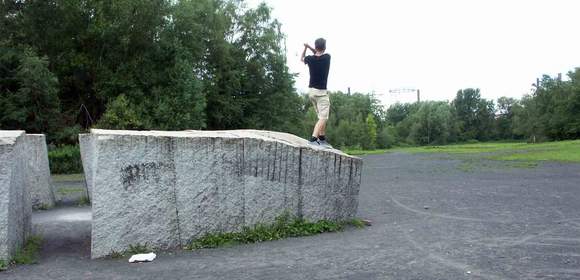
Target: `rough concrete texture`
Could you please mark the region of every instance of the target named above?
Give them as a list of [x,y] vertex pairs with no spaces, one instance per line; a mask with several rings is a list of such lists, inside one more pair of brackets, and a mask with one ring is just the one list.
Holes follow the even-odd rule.
[[240,231],[244,226],[273,222],[276,217],[287,213],[310,220],[330,219],[343,220],[353,218],[356,213],[361,176],[362,161],[358,158],[349,156],[337,150],[313,150],[305,140],[290,134],[250,130],[220,131],[184,131],[176,132],[91,130],[91,134],[80,137],[84,168],[89,188],[92,192],[93,219],[91,257],[96,258],[128,249],[130,245],[147,243],[151,248],[166,249],[181,246],[208,233]]
[[17,250],[22,247],[30,231],[31,223],[31,213],[32,209],[29,194],[27,188],[27,167],[25,154],[26,148],[25,131],[0,131],[0,260],[7,260],[11,259]]
[[92,167],[94,164],[88,162],[97,159],[93,157],[94,147],[94,143],[93,139],[90,134],[79,134],[79,141],[81,156],[85,179],[85,185],[89,199],[90,200],[92,196],[91,192],[93,184],[93,171]]
[[24,154],[26,157],[28,175],[26,176],[28,187],[30,194],[33,209],[46,208],[52,208],[55,204],[55,197],[51,185],[50,171],[47,148],[45,137],[43,134],[26,134],[25,138],[26,142],[26,151]]

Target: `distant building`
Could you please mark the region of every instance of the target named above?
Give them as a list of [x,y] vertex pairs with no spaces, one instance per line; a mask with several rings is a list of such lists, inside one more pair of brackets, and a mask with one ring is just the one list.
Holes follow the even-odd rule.
[[398,103],[412,103],[417,102],[420,98],[420,90],[411,88],[401,88],[397,89],[391,89],[386,92],[374,93],[374,95],[381,103],[386,108],[393,104]]

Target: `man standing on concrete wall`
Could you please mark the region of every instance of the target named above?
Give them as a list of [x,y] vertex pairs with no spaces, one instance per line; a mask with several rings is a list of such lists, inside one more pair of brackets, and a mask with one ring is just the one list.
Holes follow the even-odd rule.
[[[303,53],[302,51],[301,60],[309,67],[310,79],[308,96],[313,105],[318,117],[318,120],[314,127],[311,139],[309,143],[316,146],[321,146],[327,148],[332,148],[326,139],[325,130],[327,121],[329,116],[330,106],[330,102],[327,90],[327,80],[329,71],[331,56],[325,52],[326,48],[326,39],[320,38],[315,41],[315,49],[305,43]],[[309,48],[314,54],[306,56],[306,53]]]

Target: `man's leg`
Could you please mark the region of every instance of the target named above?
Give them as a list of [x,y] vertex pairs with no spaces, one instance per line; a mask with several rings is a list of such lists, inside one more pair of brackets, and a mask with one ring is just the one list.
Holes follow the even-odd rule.
[[318,127],[317,134],[318,140],[320,145],[327,148],[333,148],[328,142],[326,138],[326,126],[330,111],[330,104],[329,95],[319,97],[317,101],[318,105],[319,116],[319,120],[317,123]]
[[330,104],[329,95],[324,95],[326,96],[322,96],[318,97],[317,102],[317,113],[319,120],[317,123],[317,137],[326,135],[325,133],[326,125],[329,115],[330,108]]
[[[309,94],[309,98],[312,104],[317,116],[319,115],[317,100],[311,91]],[[315,125],[313,129],[312,135],[311,142],[317,141],[317,140],[319,133],[319,125],[320,119]]]
[[311,142],[315,141],[319,144],[318,140],[324,140],[319,137],[325,135],[325,130],[328,117],[329,113],[329,109],[330,103],[328,95],[315,95],[316,91],[314,90],[309,93],[309,97],[317,114],[318,120],[314,127],[312,135]]
[[324,132],[325,134],[326,119],[319,119],[315,125],[313,131],[312,136],[314,137],[318,137],[321,135],[325,135]]
[[326,125],[327,121],[326,119],[322,119],[317,122],[321,125],[319,125],[318,136],[325,135],[326,135],[325,132]]

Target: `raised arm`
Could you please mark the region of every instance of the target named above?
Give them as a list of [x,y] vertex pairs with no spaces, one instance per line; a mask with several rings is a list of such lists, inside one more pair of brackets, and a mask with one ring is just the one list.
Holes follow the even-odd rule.
[[306,43],[304,43],[304,49],[301,56],[301,61],[304,62],[304,60],[306,53],[307,49],[309,49],[314,53],[315,53],[315,49],[311,47],[311,46]]

